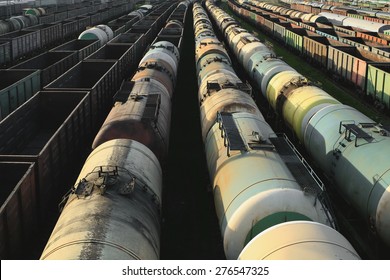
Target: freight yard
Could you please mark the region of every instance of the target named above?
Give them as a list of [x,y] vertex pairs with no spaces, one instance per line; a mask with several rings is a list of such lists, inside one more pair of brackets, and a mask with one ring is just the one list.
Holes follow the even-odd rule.
[[[364,7],[355,7],[346,2],[319,3],[242,0],[218,1],[88,1],[43,7],[14,5],[0,11],[0,175],[4,179],[1,190],[0,259],[334,259],[389,259],[390,200],[390,89],[389,14],[381,3]],[[371,28],[363,31],[362,24]]]

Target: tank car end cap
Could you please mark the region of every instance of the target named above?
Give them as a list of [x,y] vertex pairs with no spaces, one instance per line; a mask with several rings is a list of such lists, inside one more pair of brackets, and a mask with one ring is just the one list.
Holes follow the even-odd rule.
[[332,260],[343,259],[356,260],[360,258],[350,243],[338,232],[332,228],[319,223],[306,221],[293,221],[276,225],[266,230],[259,234],[248,243],[239,256],[240,260],[307,260]]

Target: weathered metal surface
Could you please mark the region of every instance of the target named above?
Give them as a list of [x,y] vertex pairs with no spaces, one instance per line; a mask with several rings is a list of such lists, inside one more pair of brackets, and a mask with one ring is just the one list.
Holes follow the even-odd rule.
[[135,141],[122,139],[107,142],[98,147],[87,159],[64,209],[42,254],[41,259],[149,259],[158,259],[160,246],[160,209],[162,186],[162,172],[159,162],[152,152],[145,146]]
[[95,138],[92,147],[95,148],[103,143],[112,139],[132,139],[145,145],[155,154],[157,158],[162,159],[167,155],[169,139],[170,116],[171,104],[168,92],[151,78],[151,82],[136,82],[131,92],[128,92],[128,99],[124,102],[116,102],[106,119]]
[[93,144],[93,149],[106,141],[119,138],[132,139],[143,144],[153,151],[156,156],[161,160],[166,156],[168,148],[171,108],[171,98],[173,94],[179,59],[179,50],[172,44],[165,41],[160,41],[153,44],[149,50],[141,60],[137,71],[132,80],[132,85],[125,81],[120,91],[117,95],[123,95],[115,104],[97,135]]
[[225,89],[222,88],[218,91],[212,93],[211,96],[206,98],[202,105],[200,109],[202,128],[202,139],[206,139],[207,134],[211,128],[214,124],[217,117],[217,112],[248,112],[252,114],[260,117],[262,116],[257,107],[252,97],[248,94],[243,94],[243,92],[236,83],[233,88],[226,87]]

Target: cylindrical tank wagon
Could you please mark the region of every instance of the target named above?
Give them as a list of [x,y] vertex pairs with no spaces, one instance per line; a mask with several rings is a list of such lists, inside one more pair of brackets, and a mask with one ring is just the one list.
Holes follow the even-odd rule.
[[159,236],[160,206],[162,186],[160,164],[152,152],[145,146],[136,141],[121,139],[117,139],[106,142],[93,151],[87,159],[79,176],[73,193],[69,198],[43,253],[40,259],[157,259],[159,255]]
[[[390,226],[389,191],[390,181],[389,177],[390,159],[386,156],[390,145],[390,132],[353,108],[342,104],[321,89],[311,85],[309,81],[280,59],[262,54],[265,50],[254,52],[247,61],[234,49],[236,57],[274,109],[285,121],[309,152],[311,156],[334,183],[340,193],[361,215],[368,225],[386,244],[390,244]],[[231,42],[231,38],[227,37],[227,41]],[[227,13],[225,17],[230,17]]]
[[10,17],[12,18],[9,19],[0,21],[0,35],[5,34],[10,32],[19,31],[22,29],[38,24],[38,17],[34,15],[30,14],[27,15]]
[[101,47],[114,37],[114,34],[112,30],[109,26],[105,25],[98,25],[96,26],[88,29],[84,31],[79,35],[78,39],[83,40],[99,40],[100,44]]
[[283,8],[280,6],[275,5],[267,3],[256,1],[244,1],[246,2],[257,7],[270,10],[274,12],[278,12],[282,15],[291,17],[292,18],[300,19],[305,22],[318,23],[327,23],[328,21],[326,17],[318,15],[315,15],[309,12],[304,11],[306,12],[298,11],[293,9]]
[[[333,13],[337,13],[343,15],[353,14],[361,16],[366,16],[373,17],[386,20],[386,19],[390,19],[390,13],[388,12],[382,11],[378,9],[369,9],[358,7],[350,6],[331,6],[327,5],[317,4],[318,5],[317,7],[321,8],[322,13],[323,12],[327,12],[332,11]],[[312,2],[305,5],[310,5],[314,7],[316,3]]]
[[[277,249],[282,242],[270,239],[268,234],[263,237],[267,230],[279,231],[278,227],[288,221],[296,221],[296,227],[287,225],[293,232],[288,232],[288,236],[293,236],[291,242],[302,242],[301,234],[309,236],[320,224],[327,229],[316,239],[312,239],[313,249],[323,245],[327,248],[319,254],[294,248],[285,254],[274,257],[280,259],[332,259],[337,258],[358,259],[358,255],[346,239],[333,228],[334,220],[325,203],[319,202],[315,189],[305,189],[282,159],[281,149],[276,147],[278,138],[264,119],[250,95],[250,87],[241,81],[234,72],[229,57],[218,41],[210,26],[207,39],[195,37],[202,133],[205,146],[208,168],[214,192],[215,206],[221,230],[225,252],[228,259],[236,259],[246,251],[256,251],[261,255],[245,254],[240,258],[247,259],[267,258],[269,252]],[[206,2],[206,6],[219,25],[223,34],[236,23],[231,20],[222,20],[226,16],[210,2]],[[260,42],[252,40],[246,32],[233,32],[229,30],[229,34],[241,35],[261,50]],[[206,16],[199,11],[200,5],[194,3],[194,16],[197,10],[195,22],[199,24],[205,24],[206,20],[200,21],[199,16]],[[270,247],[260,246],[250,240],[264,240]],[[243,44],[233,44],[240,51],[244,51]],[[203,51],[207,46],[207,55],[202,55]],[[300,227],[304,220],[307,224]],[[213,41],[209,44],[205,44],[209,40]],[[194,29],[198,30],[195,23]]]
[[143,5],[138,8],[138,9],[131,12],[127,15],[134,16],[138,17],[138,19],[141,19],[149,13],[153,8],[153,6],[151,5]]
[[349,26],[373,32],[384,33],[384,32],[389,30],[390,29],[390,25],[376,22],[359,19],[332,13],[323,12],[319,14],[319,15],[327,18],[329,22],[334,23],[332,24],[338,25]]
[[45,8],[40,7],[38,8],[29,8],[24,11],[24,14],[27,15],[34,15],[40,17],[38,16],[42,16],[46,14],[46,12]]
[[160,41],[152,45],[141,61],[138,69],[128,86],[132,88],[125,100],[116,102],[95,139],[92,148],[95,148],[107,141],[113,139],[132,139],[144,144],[156,154],[160,160],[167,154],[169,135],[171,104],[171,100],[175,84],[179,59],[179,50],[172,43],[165,41]]

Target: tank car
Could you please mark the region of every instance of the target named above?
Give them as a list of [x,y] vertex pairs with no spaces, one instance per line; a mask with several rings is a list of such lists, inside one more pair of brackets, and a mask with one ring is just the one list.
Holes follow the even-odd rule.
[[38,16],[36,17],[42,16],[46,14],[46,10],[44,8],[40,7],[38,8],[27,8],[24,12],[25,15],[33,15]]
[[114,33],[110,27],[106,25],[98,25],[84,31],[79,35],[78,39],[83,40],[99,40],[100,44],[101,47],[114,37]]
[[38,18],[46,14],[46,12],[44,8],[29,8],[31,9],[26,9],[26,10],[23,15],[14,16],[9,18],[9,19],[4,20],[0,20],[0,35],[3,34],[10,32],[16,31],[20,31],[22,29],[27,28],[31,26],[37,25],[39,22]]
[[[318,87],[311,85],[309,81],[286,63],[278,58],[270,58],[271,51],[262,50],[251,54],[250,59],[244,59],[242,55],[235,50],[236,57],[274,109],[285,121],[306,148],[310,155],[331,180],[345,200],[359,212],[361,216],[367,223],[368,227],[388,245],[390,245],[390,160],[388,156],[390,144],[390,135],[389,131],[355,109],[342,104]],[[261,52],[265,52],[264,56]]]
[[379,23],[371,21],[344,16],[337,14],[329,13],[325,12],[321,12],[319,15],[327,18],[329,22],[330,22],[337,25],[349,26],[369,31],[374,32],[383,33],[388,30],[390,29],[390,25],[386,24]]
[[[210,37],[214,36],[212,44],[206,45],[203,38],[196,38],[196,57],[198,78],[202,133],[205,147],[208,168],[213,187],[215,206],[221,230],[226,257],[230,259],[267,259],[270,251],[277,251],[281,244],[291,245],[295,242],[302,242],[302,236],[312,236],[318,231],[317,239],[312,238],[306,252],[297,247],[276,256],[277,259],[359,259],[358,255],[346,239],[333,228],[334,220],[323,200],[319,200],[315,188],[306,189],[293,175],[282,158],[281,149],[276,148],[277,137],[260,112],[250,94],[250,87],[241,81],[233,70],[230,60],[213,33],[209,33]],[[210,2],[205,2],[208,10],[219,25],[223,34],[231,34],[233,39],[237,36],[242,36],[236,45],[239,52],[244,50],[243,41],[250,42],[256,49],[262,49],[261,43],[257,41],[246,32],[231,32],[236,23],[226,18],[225,14]],[[283,225],[283,232],[293,239],[285,241],[269,238],[268,231],[277,233]],[[206,15],[200,13],[198,4],[194,4],[198,17],[193,23],[204,24],[198,19]],[[208,46],[207,55],[201,55],[203,46]],[[319,253],[315,250],[322,246],[326,247]],[[265,241],[269,247],[258,244]],[[319,224],[327,229],[322,230]]]
[[144,5],[140,7],[139,8],[139,9],[133,11],[128,14],[128,15],[137,16],[139,20],[140,19],[141,19],[150,12],[153,7],[152,5]]
[[22,29],[38,24],[38,17],[34,15],[28,14],[29,15],[16,16],[12,17],[9,19],[0,21],[0,35],[3,34],[10,32],[19,31]]
[[271,11],[277,12],[279,11],[282,15],[286,15],[291,17],[294,18],[299,18],[303,20],[301,21],[316,23],[316,22],[323,23],[327,23],[328,21],[326,17],[322,16],[315,15],[310,13],[299,11],[292,9],[283,8],[279,6],[270,4],[263,2],[249,1],[248,3],[257,7],[266,7],[263,5],[267,5],[268,9],[273,10]]
[[156,154],[160,160],[166,155],[168,148],[171,105],[171,100],[175,84],[179,59],[179,51],[176,46],[167,41],[161,41],[153,44],[140,63],[136,73],[130,82],[125,82],[125,86],[121,91],[128,92],[126,97],[121,97],[122,100],[115,103],[107,118],[98,133],[92,145],[93,149],[105,142],[112,139],[132,139],[144,144]]
[[41,256],[42,260],[55,259],[157,259],[159,256],[160,206],[162,186],[161,176],[161,168],[157,158],[148,148],[139,142],[125,139],[116,139],[104,143],[92,152],[86,161],[74,187],[49,240]]

